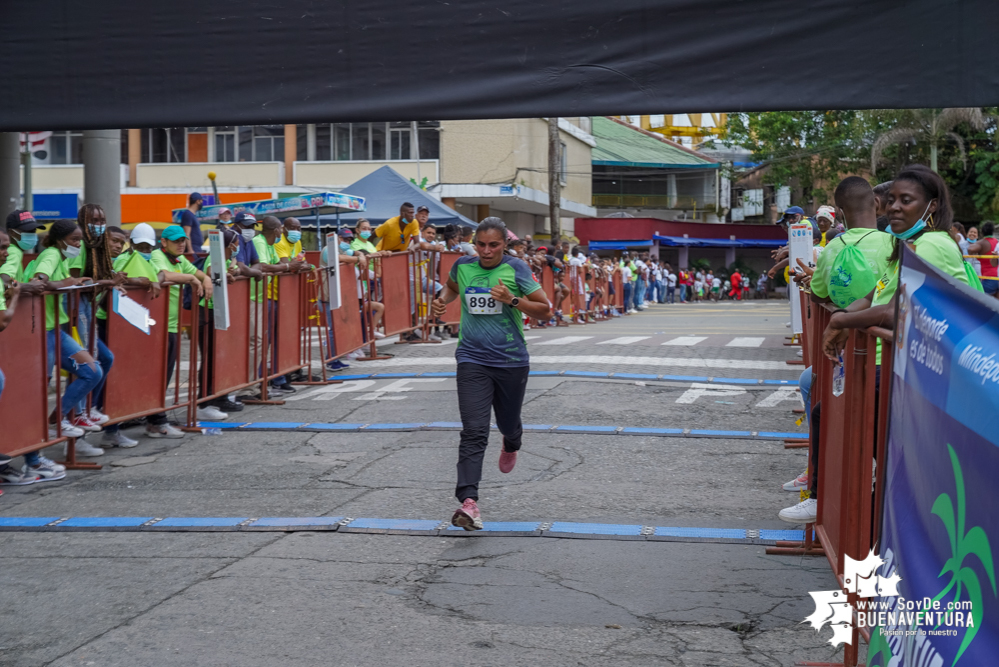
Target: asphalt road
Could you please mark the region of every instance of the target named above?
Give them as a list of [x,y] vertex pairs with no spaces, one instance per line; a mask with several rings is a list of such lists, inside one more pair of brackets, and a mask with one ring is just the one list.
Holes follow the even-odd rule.
[[[406,665],[616,665],[791,665],[796,660],[833,661],[829,628],[818,634],[801,621],[814,610],[808,592],[836,588],[825,559],[767,556],[759,545],[487,536],[451,537],[310,532],[64,533],[8,532],[0,534],[0,665],[61,665]],[[201,436],[166,442],[143,439],[139,448],[109,451],[99,472],[71,472],[67,481],[5,488],[0,516],[301,517],[333,516],[447,520],[452,511],[457,432],[312,433],[264,431]],[[530,433],[514,473],[502,476],[496,468],[498,435],[488,450],[480,503],[485,521],[563,521],[713,528],[785,529],[776,512],[798,500],[779,486],[802,471],[806,455],[777,441]],[[793,348],[784,347],[786,302],[665,306],[613,322],[528,332],[535,369],[701,375],[735,378],[796,379]],[[557,377],[531,378],[524,409],[524,423],[795,431],[796,394],[780,387]],[[392,423],[458,420],[454,380],[447,378],[367,379],[303,390],[283,406],[255,406],[238,415],[241,421]],[[384,345],[392,360],[354,364],[349,373],[453,371],[454,343],[418,346]]]

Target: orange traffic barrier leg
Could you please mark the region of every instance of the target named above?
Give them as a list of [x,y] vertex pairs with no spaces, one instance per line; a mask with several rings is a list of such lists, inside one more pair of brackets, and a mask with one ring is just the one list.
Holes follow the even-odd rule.
[[[818,540],[814,539],[814,524],[806,524],[805,531],[805,538],[802,542],[794,541],[778,540],[774,546],[766,548],[765,553],[769,555],[793,555],[826,556],[825,552]],[[826,663],[816,663],[819,664],[828,664]]]
[[809,439],[789,438],[784,440],[784,445],[785,449],[789,449],[806,448],[809,446]]

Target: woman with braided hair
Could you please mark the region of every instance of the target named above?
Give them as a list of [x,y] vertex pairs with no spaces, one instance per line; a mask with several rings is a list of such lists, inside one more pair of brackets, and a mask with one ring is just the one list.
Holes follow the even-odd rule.
[[[77,224],[83,235],[80,254],[69,263],[70,276],[88,278],[95,284],[105,288],[117,286],[124,282],[124,276],[116,274],[113,268],[113,258],[108,240],[106,216],[102,207],[96,204],[85,204],[78,212]],[[108,421],[108,417],[100,410],[103,396],[103,387],[115,357],[100,338],[90,341],[91,322],[101,303],[106,301],[110,292],[106,289],[81,295],[77,327],[81,340],[102,365],[103,375],[93,394],[93,406],[88,412],[85,397],[77,407],[77,416],[71,423],[84,431],[99,432],[102,424]],[[81,448],[90,456],[97,456],[103,453],[101,449],[84,442],[77,444],[79,454]]]

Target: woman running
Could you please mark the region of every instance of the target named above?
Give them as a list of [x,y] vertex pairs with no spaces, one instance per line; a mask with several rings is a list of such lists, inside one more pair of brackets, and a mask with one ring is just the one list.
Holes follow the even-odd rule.
[[494,410],[498,428],[504,439],[498,467],[503,474],[514,469],[522,435],[521,410],[529,372],[529,359],[522,327],[522,315],[543,320],[551,319],[551,305],[526,262],[506,254],[507,228],[501,219],[489,216],[478,225],[473,241],[478,255],[460,257],[452,266],[446,286],[433,304],[434,315],[442,317],[449,302],[461,298],[461,319],[459,341],[456,350],[459,409],[462,423],[457,471],[456,497],[462,504],[452,517],[452,524],[469,531],[480,530],[483,526],[477,504],[482,465],[490,430],[490,407]]

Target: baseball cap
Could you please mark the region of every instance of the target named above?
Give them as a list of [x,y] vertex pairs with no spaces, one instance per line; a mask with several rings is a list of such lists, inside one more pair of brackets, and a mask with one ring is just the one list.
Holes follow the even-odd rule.
[[187,237],[184,228],[178,225],[170,225],[162,233],[162,238],[173,241],[178,241]]
[[133,244],[143,243],[147,243],[153,246],[156,246],[156,236],[155,231],[152,226],[146,223],[138,223],[133,229],[130,235],[130,239]]
[[203,200],[203,196],[198,192],[192,192],[189,196],[189,202],[201,201]]
[[546,246],[539,246],[536,250],[547,252],[548,251],[548,247]]
[[818,208],[816,215],[816,219],[821,218],[825,218],[832,222],[835,222],[835,211],[834,207],[827,205],[823,205]]
[[343,227],[337,232],[341,238],[353,238],[353,233],[349,228]]
[[234,219],[234,223],[242,225],[249,227],[253,226],[257,224],[257,220],[252,214],[247,212],[242,211],[237,213]]
[[42,226],[42,223],[37,222],[30,211],[22,210],[14,210],[6,217],[6,228],[21,231],[30,232]]
[[221,216],[222,214],[227,212],[231,213],[231,210],[227,207],[223,207],[217,211],[217,216]]
[[429,209],[426,205],[422,205],[418,207],[417,212],[420,212],[425,211],[429,213]]

